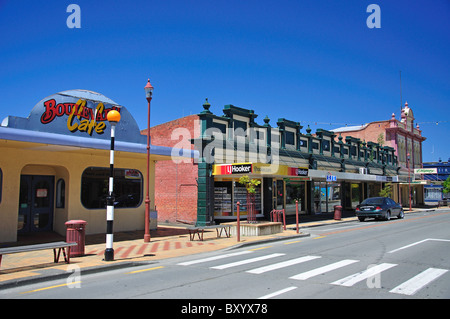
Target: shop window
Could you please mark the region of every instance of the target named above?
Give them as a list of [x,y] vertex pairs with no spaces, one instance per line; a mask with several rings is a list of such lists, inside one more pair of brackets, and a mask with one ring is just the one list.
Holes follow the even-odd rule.
[[322,143],[323,151],[330,151],[330,141],[328,140],[322,140]]
[[292,132],[286,131],[285,134],[285,139],[286,137],[285,144],[291,145],[295,145],[295,134]]
[[65,182],[63,179],[59,179],[57,182],[56,187],[56,208],[64,208],[65,206]]
[[302,140],[301,138],[300,143],[300,147],[308,148],[307,147],[308,141],[306,140]]
[[[143,178],[140,171],[133,169],[122,169],[118,168],[114,170],[114,183],[115,205],[116,208],[129,208],[138,207],[142,201],[142,192]],[[106,208],[106,199],[109,187],[109,168],[89,167],[82,173],[81,197],[81,201],[84,207],[91,209],[102,208]]]
[[216,122],[212,122],[212,123],[211,127],[214,128],[218,129],[221,133],[226,134],[226,124],[218,123]]
[[245,137],[247,133],[247,123],[242,121],[236,120],[234,120],[234,137],[241,136]]

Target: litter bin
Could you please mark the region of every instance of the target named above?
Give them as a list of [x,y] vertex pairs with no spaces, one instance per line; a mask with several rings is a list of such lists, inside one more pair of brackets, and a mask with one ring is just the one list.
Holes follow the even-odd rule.
[[70,257],[84,256],[85,250],[85,230],[87,222],[83,220],[70,220],[65,223],[66,227],[67,227],[66,232],[66,242],[73,242],[77,243],[77,246],[72,246],[70,250]]
[[334,220],[341,220],[342,212],[342,206],[336,205],[334,207]]

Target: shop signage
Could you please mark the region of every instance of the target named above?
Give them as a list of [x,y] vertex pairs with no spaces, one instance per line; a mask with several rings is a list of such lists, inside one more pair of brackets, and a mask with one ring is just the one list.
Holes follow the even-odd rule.
[[80,99],[75,103],[57,103],[55,99],[50,99],[44,102],[44,107],[45,109],[41,116],[40,120],[42,124],[48,124],[54,121],[55,119],[67,115],[67,129],[72,133],[77,131],[84,132],[92,136],[93,132],[99,134],[103,134],[106,128],[107,114],[110,110],[114,109],[120,112],[120,108],[113,107],[106,109],[101,102],[96,105],[95,109],[87,107],[85,100]]
[[437,174],[437,168],[420,168],[418,169],[414,169],[414,174]]
[[326,181],[329,182],[336,182],[337,180],[337,176],[333,175],[326,175]]
[[232,164],[227,166],[226,171],[227,169],[227,174],[243,174],[252,173],[252,164],[247,163],[245,164]]
[[116,141],[144,144],[146,143],[146,137],[142,135],[136,121],[126,107],[119,105],[105,96],[96,92],[85,90],[69,90],[48,96],[36,103],[27,118],[12,116],[8,116],[2,123],[5,127],[20,129],[30,131],[42,132],[65,135],[69,137],[79,137],[106,140],[110,139],[109,133],[110,125],[107,119],[107,115],[111,110],[115,110],[119,112],[121,116],[120,122],[116,131]]
[[301,176],[308,176],[308,169],[306,168],[290,168],[290,174],[288,175]]
[[215,165],[214,170],[214,175],[222,175],[241,174],[248,174],[253,172],[252,167],[252,163],[236,163],[238,164],[217,165]]
[[310,171],[306,168],[289,167],[284,165],[276,165],[257,163],[235,163],[237,164],[213,165],[213,175],[220,175],[243,174],[247,174],[254,173],[252,174],[270,175],[293,176],[307,177]]

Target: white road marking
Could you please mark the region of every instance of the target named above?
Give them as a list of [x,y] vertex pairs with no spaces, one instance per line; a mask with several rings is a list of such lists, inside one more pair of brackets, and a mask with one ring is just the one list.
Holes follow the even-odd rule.
[[448,271],[449,270],[443,269],[433,268],[429,268],[412,278],[389,291],[393,293],[408,295],[412,295],[422,288]]
[[358,262],[358,260],[343,260],[338,262],[334,263],[321,267],[290,277],[292,279],[300,280],[304,280],[312,277],[318,275],[346,266],[350,264]]
[[255,262],[262,260],[273,258],[285,255],[286,254],[279,253],[275,253],[273,254],[267,255],[239,261],[226,264],[212,267],[209,268],[216,269],[224,269],[237,266]]
[[361,272],[354,274],[336,281],[331,283],[331,284],[344,286],[349,287],[361,281],[374,276],[379,273],[380,273],[385,270],[389,269],[395,266],[397,266],[397,264],[384,263],[377,265],[370,268]]
[[259,299],[268,299],[285,293],[291,291],[295,289],[297,289],[297,287],[293,286],[286,288],[275,292],[258,298]]
[[305,256],[303,257],[297,258],[266,266],[265,266],[247,271],[248,273],[259,274],[269,271],[278,269],[305,262],[311,260],[319,258],[322,258],[319,256]]
[[251,253],[254,251],[243,251],[241,252],[231,253],[207,258],[194,260],[180,263],[177,265],[183,265],[183,266],[195,264],[205,262],[217,260],[234,256],[236,256]]

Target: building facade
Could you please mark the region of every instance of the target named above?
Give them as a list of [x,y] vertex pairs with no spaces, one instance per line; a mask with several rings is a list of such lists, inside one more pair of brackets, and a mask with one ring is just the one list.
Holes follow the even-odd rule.
[[431,204],[435,204],[439,201],[445,199],[450,199],[450,193],[443,193],[443,183],[450,175],[450,157],[447,162],[442,161],[441,159],[437,162],[427,162],[423,163],[423,169],[430,169],[434,171],[433,173],[425,174],[423,175],[423,179],[429,181],[430,184],[424,186],[425,190],[425,202]]
[[[393,148],[398,160],[399,169],[398,173],[399,177],[399,182],[397,185],[398,191],[401,195],[397,200],[404,206],[409,206],[409,197],[408,192],[411,188],[411,197],[413,206],[424,204],[424,187],[425,181],[414,181],[414,169],[422,168],[422,142],[427,139],[423,136],[418,124],[414,124],[414,115],[412,110],[406,101],[405,106],[401,111],[400,120],[396,119],[394,112],[389,120],[377,121],[358,126],[344,127],[332,130],[335,134],[344,138],[348,136],[356,137],[365,142],[370,143],[375,142]],[[413,183],[409,183],[409,177]]]
[[[65,222],[69,220],[83,220],[87,222],[86,234],[106,233],[106,198],[108,186],[110,155],[110,125],[106,119],[107,112],[113,109],[120,112],[121,119],[116,128],[115,147],[115,169],[114,184],[115,202],[114,231],[127,231],[144,229],[144,205],[143,195],[146,188],[146,137],[141,135],[135,120],[127,108],[98,93],[84,90],[73,90],[57,93],[45,98],[36,104],[27,118],[9,116],[2,121],[0,128],[0,231],[0,243],[17,241],[18,234],[33,234],[38,236],[39,232],[50,231],[65,235],[66,229]],[[154,212],[154,161],[172,160],[172,148],[151,145],[150,189],[151,208]],[[156,216],[153,216],[151,226],[156,227]]]
[[[340,205],[345,209],[352,209],[364,199],[371,196],[377,196],[385,182],[398,182],[398,161],[394,148],[371,142],[364,142],[358,138],[337,136],[334,132],[318,129],[313,135],[309,127],[302,132],[303,127],[298,122],[279,117],[274,128],[270,123],[270,118],[265,117],[262,125],[256,122],[257,115],[253,110],[227,105],[223,108],[223,114],[215,115],[210,111],[211,105],[206,101],[203,105],[203,111],[196,115],[159,125],[151,135],[160,134],[162,144],[166,138],[177,148],[196,149],[199,153],[198,160],[191,163],[186,162],[186,174],[182,181],[189,184],[196,182],[197,187],[192,189],[186,196],[195,196],[197,200],[196,211],[192,208],[188,220],[200,225],[205,225],[236,219],[237,202],[240,202],[241,216],[246,217],[246,188],[239,182],[239,178],[246,175],[261,182],[256,188],[255,207],[257,217],[267,219],[273,209],[284,209],[287,214],[295,214],[297,200],[300,214],[314,214],[333,210],[335,205]],[[161,184],[156,186],[156,196],[169,186],[163,183],[173,183],[173,178],[165,181],[161,172]],[[158,203],[158,212],[165,211],[164,204]],[[397,189],[394,189],[394,197],[398,196]],[[172,162],[165,165],[177,165]],[[174,171],[167,168],[163,171]],[[157,172],[159,163],[155,166]]]

